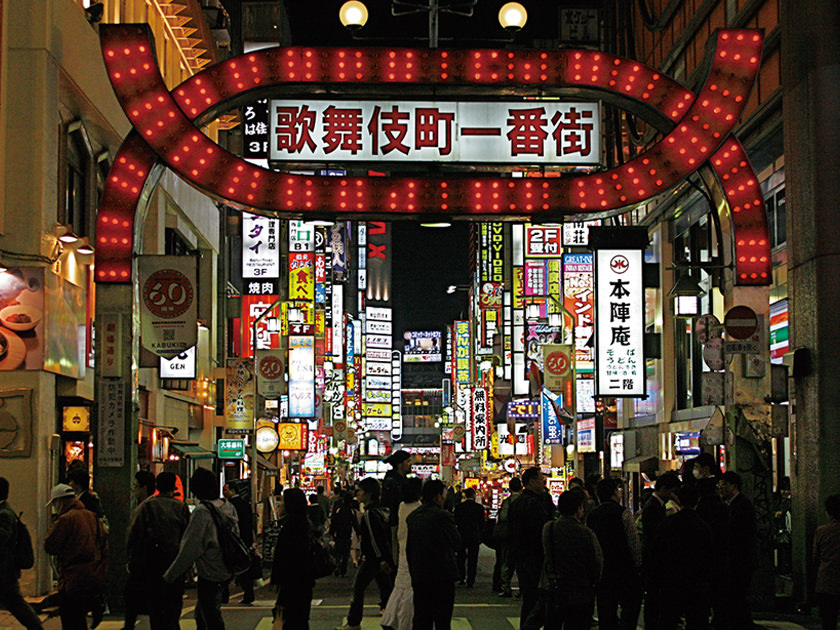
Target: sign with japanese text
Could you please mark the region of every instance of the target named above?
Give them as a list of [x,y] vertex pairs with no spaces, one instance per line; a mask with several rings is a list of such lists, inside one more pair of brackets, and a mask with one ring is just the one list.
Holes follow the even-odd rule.
[[291,220],[289,223],[289,252],[315,252],[315,226],[308,222],[296,220]]
[[315,275],[314,271],[315,255],[311,252],[290,252],[288,258],[289,278],[289,300],[300,300],[313,302],[315,298]]
[[138,256],[140,300],[141,338],[144,347],[161,357],[172,358],[197,344],[197,258],[193,256]]
[[405,347],[403,356],[405,362],[438,362],[442,361],[442,335],[441,331],[407,331],[404,333]]
[[598,103],[588,102],[442,102],[358,101],[310,100],[305,104],[295,100],[271,100],[270,105],[270,160],[359,161],[417,161],[491,163],[531,163],[549,161],[555,164],[596,165],[600,162],[600,116]]
[[254,329],[254,323],[277,299],[277,295],[270,295],[258,296],[246,295],[241,297],[242,311],[242,344],[240,356],[244,358],[253,357],[254,346],[258,350],[264,350],[279,347],[279,333],[270,332],[268,320],[271,317],[278,318],[280,314],[279,302],[274,308],[270,314],[262,318],[256,325],[256,339],[253,339]]
[[268,99],[260,99],[243,107],[242,111],[243,157],[247,159],[266,159],[268,155]]
[[97,320],[97,343],[101,345],[101,363],[100,376],[105,377],[121,377],[123,356],[122,347],[122,329],[120,313],[102,313]]
[[562,395],[566,412],[573,418],[575,414],[575,374],[572,361],[572,346],[564,344],[543,345],[544,359],[544,387],[551,391]]
[[402,357],[400,351],[392,351],[392,386],[391,409],[392,422],[391,423],[391,438],[395,441],[401,441],[403,433],[402,402],[401,390],[402,386]]
[[455,382],[462,385],[468,384],[471,379],[470,327],[470,321],[455,321],[455,365],[456,369],[455,378]]
[[125,405],[126,387],[123,381],[100,380],[99,384],[98,401],[99,420],[97,434],[97,465],[105,467],[123,467],[125,460]]
[[558,258],[562,257],[562,237],[563,231],[561,226],[527,225],[525,231],[525,258]]
[[516,423],[514,426],[514,432],[510,434],[507,423],[497,424],[498,444],[498,449],[499,455],[524,455],[528,454],[528,445],[527,441],[528,431],[528,425],[524,423]]
[[286,353],[284,349],[271,349],[269,350],[257,350],[256,358],[257,378],[257,387],[260,395],[270,399],[277,398],[286,393],[286,383],[285,379],[286,371],[285,361]]
[[254,387],[253,362],[247,359],[237,358],[227,360],[226,366],[225,389],[225,427],[226,433],[246,433],[253,430],[254,420]]
[[542,440],[543,444],[548,445],[561,445],[563,442],[563,424],[557,415],[555,406],[549,396],[549,392],[544,388],[541,397],[541,418]]
[[289,347],[288,371],[289,377],[288,387],[289,395],[289,418],[312,418],[315,414],[315,360],[314,337],[310,336],[289,336]]
[[484,450],[488,448],[489,444],[489,418],[492,412],[490,406],[487,388],[479,387],[473,389],[472,403],[473,431],[472,450]]
[[391,298],[391,281],[392,263],[391,252],[392,244],[390,223],[375,221],[367,223],[366,258],[366,298],[369,303],[389,303]]
[[563,233],[562,242],[563,246],[574,247],[587,247],[589,243],[589,230],[590,226],[597,226],[601,224],[601,220],[595,220],[587,222],[568,222],[563,224]]
[[242,279],[260,278],[279,278],[280,274],[279,228],[279,220],[243,212],[242,217]]
[[585,419],[578,420],[576,429],[577,447],[578,452],[584,453],[597,451],[595,440],[596,421],[594,417]]
[[480,283],[486,283],[491,282],[500,284],[504,282],[504,262],[503,258],[504,248],[504,224],[500,222],[487,222],[480,224],[479,233],[479,255]]
[[287,422],[287,423],[277,423],[277,432],[279,439],[277,445],[277,450],[307,450],[308,446],[308,428],[306,423],[301,423]]
[[563,257],[563,302],[566,309],[574,318],[575,350],[575,368],[577,372],[591,372],[594,368],[594,359],[593,350],[589,345],[594,333],[594,293],[593,254],[568,254]]
[[598,396],[645,396],[645,370],[643,340],[644,328],[643,250],[639,249],[598,249],[595,253],[596,309],[596,391]]
[[507,409],[507,419],[531,421],[538,419],[539,415],[539,401],[527,400],[516,400],[508,402]]
[[245,439],[228,439],[219,439],[217,443],[217,455],[219,459],[244,459],[245,453]]

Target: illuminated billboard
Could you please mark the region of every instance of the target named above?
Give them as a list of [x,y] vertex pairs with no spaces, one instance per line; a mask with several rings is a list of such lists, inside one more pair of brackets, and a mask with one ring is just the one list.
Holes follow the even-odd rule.
[[442,335],[441,331],[406,331],[403,336],[405,340],[405,348],[403,358],[403,362],[438,362],[442,361]]

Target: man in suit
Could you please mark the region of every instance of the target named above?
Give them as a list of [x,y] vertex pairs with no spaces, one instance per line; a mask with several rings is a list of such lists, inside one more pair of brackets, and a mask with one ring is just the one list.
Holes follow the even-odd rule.
[[453,515],[444,509],[446,489],[440,480],[428,480],[422,489],[422,505],[407,516],[407,557],[414,595],[413,630],[449,630],[454,607],[455,589],[454,583],[459,577],[455,554],[462,546]]
[[454,517],[462,542],[462,547],[458,550],[457,558],[459,573],[459,584],[472,588],[476,578],[478,554],[486,518],[484,507],[476,501],[476,492],[474,488],[467,488],[464,492],[465,499],[454,508]]
[[740,630],[752,628],[753,624],[747,599],[751,578],[757,564],[756,542],[757,538],[755,510],[750,500],[741,493],[742,481],[740,475],[733,471],[727,471],[721,477],[718,483],[718,491],[729,511],[729,541],[730,569],[727,576],[727,589],[728,599],[726,624],[728,628]]
[[680,488],[681,484],[679,477],[675,472],[669,471],[658,477],[655,483],[654,492],[643,508],[641,521],[642,527],[642,579],[645,590],[644,619],[646,628],[657,628],[658,613],[657,590],[655,586],[656,577],[653,559],[653,543],[658,527],[666,519],[666,502],[676,499],[676,491]]

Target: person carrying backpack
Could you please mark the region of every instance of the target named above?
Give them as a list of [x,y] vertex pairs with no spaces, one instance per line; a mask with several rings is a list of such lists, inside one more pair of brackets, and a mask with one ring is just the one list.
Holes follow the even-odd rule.
[[32,608],[22,597],[19,586],[19,580],[21,569],[16,554],[23,542],[18,538],[18,517],[8,502],[9,488],[9,483],[6,478],[0,477],[0,604],[5,608],[28,630],[42,630],[42,625],[38,617]]
[[221,611],[222,590],[233,577],[233,572],[226,564],[220,540],[219,528],[225,527],[239,537],[239,532],[236,512],[232,504],[218,497],[218,483],[215,475],[209,469],[197,468],[190,480],[191,490],[200,502],[193,511],[180,544],[178,554],[163,575],[163,580],[170,584],[181,578],[194,563],[198,578],[196,614],[196,630],[224,630],[225,626]]

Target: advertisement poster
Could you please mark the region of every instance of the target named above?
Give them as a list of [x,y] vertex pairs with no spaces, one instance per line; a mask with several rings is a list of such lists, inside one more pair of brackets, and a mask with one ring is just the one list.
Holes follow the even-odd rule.
[[405,362],[438,362],[442,361],[442,335],[441,331],[406,331],[404,334],[405,346],[403,357]]
[[5,371],[21,369],[32,370],[41,370],[44,362],[45,328],[44,319],[44,268],[9,268],[0,273],[0,371]]
[[256,362],[257,370],[257,386],[259,394],[264,397],[269,399],[276,398],[286,393],[286,385],[285,376],[286,368],[285,363],[286,351],[283,349],[275,349],[271,350],[257,350]]
[[315,272],[314,268],[315,260],[315,254],[311,252],[290,252],[288,257],[289,277],[289,300],[302,300],[312,302],[315,297]]
[[577,421],[577,450],[582,453],[593,452],[597,451],[595,443],[595,417]]
[[254,422],[254,390],[253,361],[249,359],[227,359],[225,386],[225,433],[248,433],[253,430]]
[[197,344],[197,258],[193,256],[138,256],[140,300],[141,337],[143,346],[157,355],[171,359]]
[[[84,289],[47,270],[44,274],[44,300],[46,315],[44,357],[44,370],[73,378],[84,378],[86,363],[85,359],[86,349],[86,293]],[[197,328],[193,317],[193,335],[197,337]],[[9,325],[0,314],[0,319],[5,327]]]
[[541,397],[541,416],[542,438],[543,444],[550,445],[561,445],[563,442],[563,424],[560,420],[557,414],[555,405],[553,404],[549,394],[544,388]]

